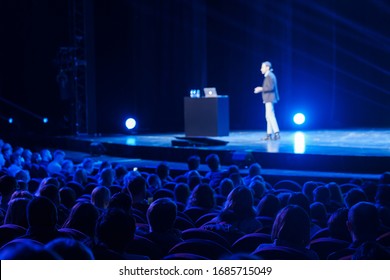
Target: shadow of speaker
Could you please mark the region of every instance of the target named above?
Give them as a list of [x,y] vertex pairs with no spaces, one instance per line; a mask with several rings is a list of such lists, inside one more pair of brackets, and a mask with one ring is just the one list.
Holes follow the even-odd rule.
[[188,146],[197,147],[216,146],[224,146],[228,144],[230,142],[206,137],[175,137],[176,139],[171,141],[172,146]]

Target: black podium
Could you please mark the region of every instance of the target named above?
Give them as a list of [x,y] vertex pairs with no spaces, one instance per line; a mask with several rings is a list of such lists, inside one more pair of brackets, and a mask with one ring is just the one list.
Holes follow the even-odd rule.
[[229,136],[229,100],[228,96],[219,96],[212,98],[196,98],[184,97],[184,102],[185,136]]

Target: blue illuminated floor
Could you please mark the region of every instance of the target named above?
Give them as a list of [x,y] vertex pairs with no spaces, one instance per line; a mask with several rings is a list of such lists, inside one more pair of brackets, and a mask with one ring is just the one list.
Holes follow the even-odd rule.
[[[211,138],[229,142],[226,146],[221,146],[207,147],[208,150],[239,150],[257,152],[279,153],[308,154],[364,156],[390,156],[390,130],[378,129],[361,129],[357,130],[318,130],[297,132],[293,131],[281,132],[281,140],[277,141],[262,141],[261,139],[265,133],[256,131],[232,131],[229,136],[219,137],[209,137]],[[176,136],[181,137],[186,136],[182,133],[172,133],[170,134],[123,135],[116,135],[93,137],[86,136],[72,137],[84,141],[99,141],[105,143],[119,144],[133,146],[171,147],[171,142]]]

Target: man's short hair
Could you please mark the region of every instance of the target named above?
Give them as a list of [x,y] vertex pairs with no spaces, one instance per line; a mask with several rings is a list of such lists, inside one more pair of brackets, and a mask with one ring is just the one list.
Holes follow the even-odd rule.
[[272,69],[272,65],[271,62],[267,61],[265,61],[261,64],[267,65],[265,66],[269,67],[270,71]]

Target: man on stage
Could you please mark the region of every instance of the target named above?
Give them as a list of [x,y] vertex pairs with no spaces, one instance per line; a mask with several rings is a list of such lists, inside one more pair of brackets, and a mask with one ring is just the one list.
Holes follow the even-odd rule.
[[[262,98],[265,105],[265,115],[267,123],[267,136],[262,139],[268,141],[271,140],[279,140],[280,136],[278,124],[275,115],[274,108],[273,104],[278,102],[279,98],[277,83],[276,77],[273,72],[272,65],[269,61],[262,62],[261,72],[264,76],[263,84],[262,87],[259,86],[254,89],[255,94],[262,92]],[[271,137],[274,132],[274,138]]]

